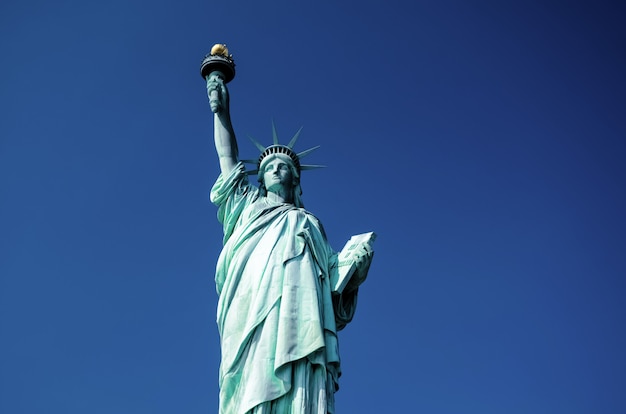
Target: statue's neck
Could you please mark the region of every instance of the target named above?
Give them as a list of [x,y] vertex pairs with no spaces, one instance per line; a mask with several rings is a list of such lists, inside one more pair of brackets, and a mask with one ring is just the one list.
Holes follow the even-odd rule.
[[269,201],[275,203],[284,203],[293,204],[293,200],[292,191],[287,191],[284,189],[277,190],[267,191],[266,198]]

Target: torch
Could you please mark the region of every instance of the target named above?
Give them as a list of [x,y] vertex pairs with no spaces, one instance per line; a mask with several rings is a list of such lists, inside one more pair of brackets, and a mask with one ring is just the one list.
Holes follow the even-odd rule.
[[[232,55],[229,54],[225,44],[215,44],[211,49],[210,53],[206,55],[202,62],[200,70],[202,78],[208,82],[211,77],[218,76],[225,84],[231,81],[235,75],[235,64]],[[217,112],[219,107],[219,92],[216,90],[211,90],[209,96],[210,104],[213,112]]]

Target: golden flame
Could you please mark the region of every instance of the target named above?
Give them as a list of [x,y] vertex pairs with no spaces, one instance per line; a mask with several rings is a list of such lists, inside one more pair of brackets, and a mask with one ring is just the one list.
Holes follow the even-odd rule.
[[227,48],[225,44],[215,44],[211,49],[210,55],[221,55],[225,57],[228,57],[229,53]]

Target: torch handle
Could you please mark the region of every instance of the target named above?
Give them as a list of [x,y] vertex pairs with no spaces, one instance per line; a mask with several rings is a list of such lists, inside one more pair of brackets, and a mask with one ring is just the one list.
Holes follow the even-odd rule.
[[[216,88],[212,88],[212,89],[208,91],[208,95],[209,99],[210,107],[213,113],[217,113],[221,108],[220,95],[221,91]],[[217,77],[224,83],[224,75],[219,71],[213,71],[208,75],[206,77],[207,87],[212,78]]]

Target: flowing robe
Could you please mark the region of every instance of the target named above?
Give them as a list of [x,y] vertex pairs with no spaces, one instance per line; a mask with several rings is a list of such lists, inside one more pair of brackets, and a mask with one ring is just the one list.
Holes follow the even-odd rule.
[[224,245],[216,267],[216,283],[218,295],[217,323],[221,339],[220,392],[220,414],[270,413],[319,414],[334,412],[334,395],[340,373],[337,331],[351,320],[356,306],[356,294],[338,295],[331,293],[329,277],[336,268],[337,256],[328,243],[322,227],[317,218],[302,208],[283,203],[272,203],[249,183],[243,166],[240,162],[230,173],[220,176],[211,191],[211,201],[219,207],[218,217],[224,228]]

